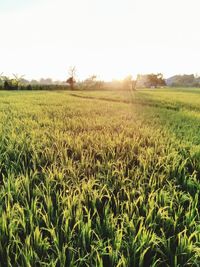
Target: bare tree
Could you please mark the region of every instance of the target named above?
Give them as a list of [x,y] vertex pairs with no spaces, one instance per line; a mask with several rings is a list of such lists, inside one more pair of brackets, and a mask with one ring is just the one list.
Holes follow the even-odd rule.
[[72,90],[74,89],[74,85],[76,82],[75,78],[76,76],[76,70],[75,66],[71,67],[70,66],[68,73],[69,77],[66,82],[69,84]]

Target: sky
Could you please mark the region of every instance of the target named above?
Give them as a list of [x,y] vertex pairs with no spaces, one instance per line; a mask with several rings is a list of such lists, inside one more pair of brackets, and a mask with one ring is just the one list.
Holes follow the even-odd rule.
[[105,80],[120,79],[130,74],[134,76],[141,74],[162,72],[166,78],[176,74],[194,73],[200,75],[200,18],[199,14],[200,6],[200,0],[0,0],[0,23],[1,27],[0,48],[0,71],[7,75],[15,74],[24,75],[26,79],[52,78],[56,80],[67,80],[69,66],[76,66],[77,78],[81,80],[94,74]]

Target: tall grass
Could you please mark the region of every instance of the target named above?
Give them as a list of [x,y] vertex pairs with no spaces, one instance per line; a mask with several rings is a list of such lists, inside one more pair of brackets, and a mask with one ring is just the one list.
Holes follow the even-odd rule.
[[[198,120],[191,112],[174,100],[162,98],[162,93],[157,93],[162,100],[155,99],[156,95],[139,91],[132,99],[128,94],[108,92],[100,93],[78,93],[79,97],[68,92],[0,92],[0,171],[0,266],[119,266],[123,267],[142,266],[199,266],[200,261],[199,190],[199,129],[193,122]],[[180,109],[167,109],[168,105],[172,103]],[[189,92],[185,96],[191,96]]]

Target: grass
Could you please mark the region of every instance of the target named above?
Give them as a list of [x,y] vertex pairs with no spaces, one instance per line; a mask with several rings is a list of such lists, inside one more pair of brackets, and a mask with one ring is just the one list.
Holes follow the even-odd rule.
[[107,267],[170,266],[200,266],[200,212],[199,208],[200,186],[200,120],[200,91],[196,89],[156,89],[154,90],[142,90],[134,93],[118,91],[94,92],[46,92],[42,91],[30,92],[0,92],[0,99],[0,255],[0,266],[103,266]]

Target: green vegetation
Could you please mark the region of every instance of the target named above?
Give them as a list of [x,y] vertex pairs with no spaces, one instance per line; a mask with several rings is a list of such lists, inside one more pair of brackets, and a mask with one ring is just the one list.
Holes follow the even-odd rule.
[[183,75],[175,75],[171,77],[166,80],[168,86],[181,87],[200,87],[200,77],[198,75],[190,74],[187,74]]
[[127,91],[81,92],[22,91],[0,92],[0,165],[1,171],[0,184],[0,266],[103,266],[108,267],[187,266],[200,266],[200,212],[199,208],[200,186],[200,89],[156,90],[143,90],[131,93]]

